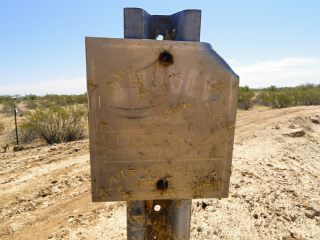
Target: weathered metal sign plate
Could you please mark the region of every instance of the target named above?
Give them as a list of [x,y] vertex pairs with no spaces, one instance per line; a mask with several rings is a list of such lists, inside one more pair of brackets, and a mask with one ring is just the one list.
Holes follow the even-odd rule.
[[123,201],[161,199],[182,199],[227,197],[229,187],[239,78],[216,52],[207,43],[126,39],[86,38],[87,78],[89,110],[90,151],[93,201]]

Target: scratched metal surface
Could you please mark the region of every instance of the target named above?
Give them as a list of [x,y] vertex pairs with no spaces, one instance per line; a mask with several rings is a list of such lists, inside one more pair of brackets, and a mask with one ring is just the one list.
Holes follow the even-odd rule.
[[89,107],[89,116],[90,150],[93,201],[123,201],[161,199],[227,198],[228,195],[232,156],[239,78],[208,43],[168,41],[97,38],[87,37],[86,42],[87,80]]

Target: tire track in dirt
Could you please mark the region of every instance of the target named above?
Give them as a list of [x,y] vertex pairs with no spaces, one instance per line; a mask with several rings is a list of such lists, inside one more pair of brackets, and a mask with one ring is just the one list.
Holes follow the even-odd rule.
[[[232,174],[230,188],[230,197],[226,199],[199,199],[193,201],[191,239],[281,239],[288,235],[304,240],[320,234],[320,220],[316,215],[320,208],[320,197],[314,194],[320,191],[319,180],[320,162],[316,157],[320,155],[320,148],[319,126],[310,123],[309,118],[320,113],[320,107],[315,106],[260,111],[251,111],[238,114],[237,119],[233,162],[234,170]],[[91,194],[88,140],[27,150],[17,153],[0,154],[0,205],[0,239],[126,239],[126,215],[124,202],[110,203],[91,203]],[[300,138],[291,138],[281,135],[290,129],[303,128],[307,134]]]

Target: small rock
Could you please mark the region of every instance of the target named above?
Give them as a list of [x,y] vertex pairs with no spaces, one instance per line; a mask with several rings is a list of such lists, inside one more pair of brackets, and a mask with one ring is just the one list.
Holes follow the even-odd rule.
[[256,219],[258,219],[259,215],[255,213],[254,215],[253,213],[253,217]]
[[207,211],[210,212],[214,212],[217,210],[212,206],[208,206],[204,209]]
[[114,209],[114,205],[110,205],[109,208],[109,210],[113,210]]
[[311,206],[305,206],[306,210],[313,210],[315,209]]
[[107,216],[107,218],[111,218],[112,217],[112,213],[108,213]]
[[283,218],[289,222],[291,221],[291,218],[287,217],[288,216],[283,216]]
[[314,216],[315,216],[319,217],[320,215],[320,211],[315,211]]
[[291,137],[301,137],[305,135],[305,131],[301,129],[293,129],[288,132],[286,133],[283,133],[283,135]]
[[319,124],[319,120],[318,119],[314,117],[310,117],[311,122],[314,123]]
[[297,217],[294,215],[289,215],[289,216],[291,220],[291,221],[295,221]]
[[235,184],[234,188],[235,187],[236,188],[240,188],[240,185],[239,184]]
[[13,147],[13,152],[22,151],[24,149],[23,145],[17,145]]
[[49,196],[47,195],[51,195],[50,191],[47,189],[43,190],[42,190],[39,195],[39,196],[44,197]]
[[239,195],[238,193],[235,193],[231,195],[231,196],[236,198],[240,196]]
[[313,219],[314,218],[314,214],[310,212],[306,212],[305,215],[307,217],[311,219]]
[[26,200],[26,199],[22,197],[17,197],[17,200],[19,203],[27,201]]

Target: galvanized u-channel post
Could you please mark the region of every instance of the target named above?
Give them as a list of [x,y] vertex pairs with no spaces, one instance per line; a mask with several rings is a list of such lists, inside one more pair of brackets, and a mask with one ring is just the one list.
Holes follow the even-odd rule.
[[[184,239],[188,240],[190,236],[191,206],[192,199],[185,200],[162,200],[130,201],[127,202],[127,239],[133,240],[156,239]],[[163,40],[182,41],[191,41],[200,42],[201,10],[186,10],[170,15],[151,15],[142,9],[138,8],[124,8],[124,38],[131,39],[156,39],[159,35],[163,35]]]

